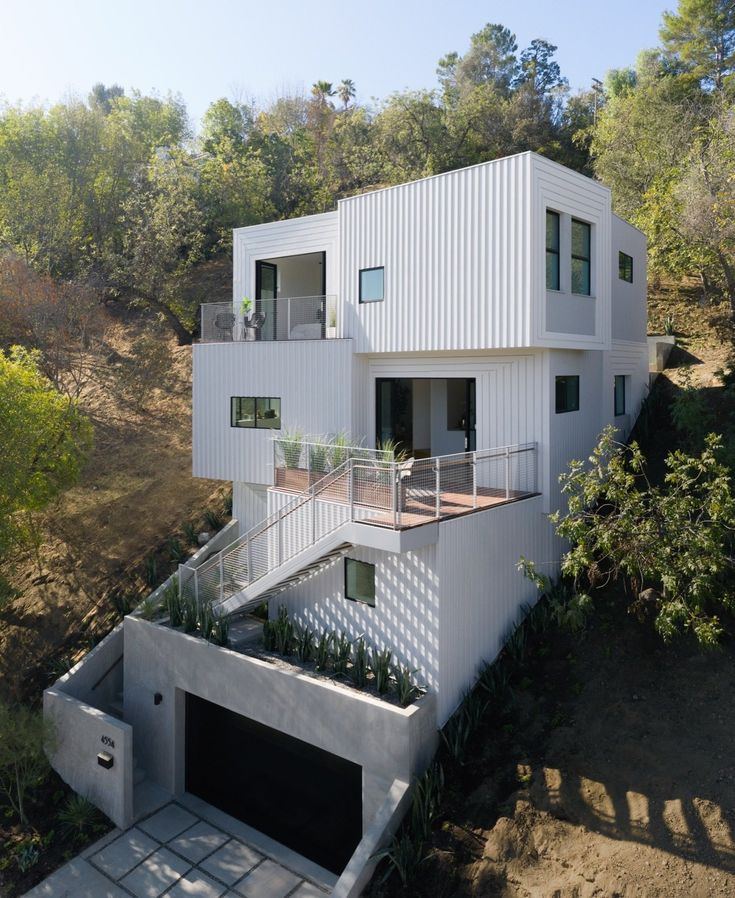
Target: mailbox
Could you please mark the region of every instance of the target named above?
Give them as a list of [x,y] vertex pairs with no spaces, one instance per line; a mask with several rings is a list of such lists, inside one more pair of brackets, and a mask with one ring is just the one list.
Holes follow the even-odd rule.
[[97,757],[97,761],[99,765],[106,769],[113,768],[114,758],[109,752],[102,752],[98,753]]

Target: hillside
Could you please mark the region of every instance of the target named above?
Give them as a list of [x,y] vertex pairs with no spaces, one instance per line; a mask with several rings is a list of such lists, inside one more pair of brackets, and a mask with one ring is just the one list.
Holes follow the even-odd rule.
[[[0,698],[37,701],[41,690],[98,640],[172,568],[172,538],[188,548],[182,527],[189,522],[199,531],[210,529],[202,517],[208,507],[224,518],[226,507],[224,485],[191,477],[191,346],[179,347],[163,324],[137,312],[108,312],[103,342],[91,348],[85,362],[93,373],[80,402],[95,426],[95,444],[79,484],[64,495],[43,517],[41,546],[1,571],[17,593],[0,604]],[[229,291],[229,267],[224,263],[203,270],[201,281],[212,291]]]
[[[732,620],[725,622],[729,634],[719,652],[705,652],[688,637],[666,646],[650,627],[630,616],[622,589],[596,595],[595,608],[582,637],[560,634],[534,636],[523,648],[523,664],[512,674],[509,695],[500,712],[485,715],[460,766],[444,757],[446,782],[443,804],[427,854],[410,889],[401,890],[394,875],[388,886],[373,885],[373,896],[414,894],[434,898],[701,898],[735,894],[735,769],[731,755],[735,731],[735,630]],[[688,379],[699,388],[723,427],[728,424],[722,391],[714,372],[728,360],[732,337],[727,308],[702,304],[696,286],[658,288],[650,298],[650,332],[662,332],[665,315],[672,314],[679,344],[668,369],[657,381],[651,400],[650,425],[638,434],[657,467],[664,452],[679,444],[669,413],[671,399]]]

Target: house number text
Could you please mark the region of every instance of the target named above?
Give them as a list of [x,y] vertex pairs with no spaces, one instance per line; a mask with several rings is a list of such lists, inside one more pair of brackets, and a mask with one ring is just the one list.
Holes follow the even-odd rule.
[[115,749],[115,742],[111,737],[103,735],[101,738],[101,743],[111,748]]

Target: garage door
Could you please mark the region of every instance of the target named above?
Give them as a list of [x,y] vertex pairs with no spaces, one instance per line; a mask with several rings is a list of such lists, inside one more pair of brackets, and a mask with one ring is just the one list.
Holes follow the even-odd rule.
[[362,835],[362,767],[193,695],[186,694],[186,787],[188,791],[333,872],[341,873]]

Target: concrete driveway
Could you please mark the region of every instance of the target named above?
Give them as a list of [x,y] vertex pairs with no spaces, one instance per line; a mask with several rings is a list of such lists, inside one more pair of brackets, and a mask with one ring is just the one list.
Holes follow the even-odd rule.
[[158,898],[304,898],[323,898],[330,893],[338,877],[193,796],[186,795],[166,804],[125,831],[115,830],[27,893],[26,898]]

